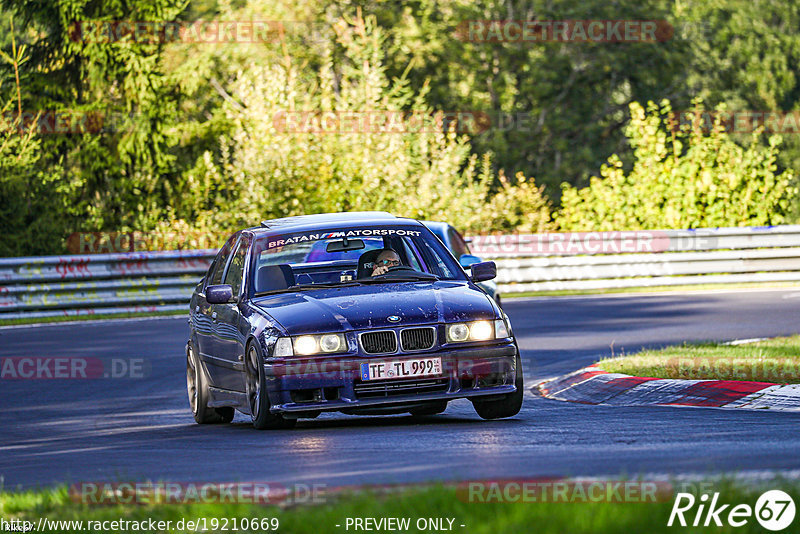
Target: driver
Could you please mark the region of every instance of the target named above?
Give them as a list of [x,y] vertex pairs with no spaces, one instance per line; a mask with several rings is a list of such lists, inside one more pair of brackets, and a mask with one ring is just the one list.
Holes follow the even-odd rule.
[[381,252],[377,257],[373,265],[373,270],[371,276],[375,276],[385,274],[390,268],[402,265],[401,264],[400,257],[394,250],[386,249]]

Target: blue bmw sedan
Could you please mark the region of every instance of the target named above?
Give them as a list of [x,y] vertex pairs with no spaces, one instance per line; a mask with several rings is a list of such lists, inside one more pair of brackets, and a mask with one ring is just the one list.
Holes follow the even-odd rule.
[[366,415],[409,413],[418,416],[442,413],[451,399],[469,398],[479,416],[489,420],[517,415],[523,400],[523,377],[519,352],[507,315],[475,284],[495,277],[497,271],[493,262],[474,263],[468,277],[448,249],[420,222],[380,212],[363,212],[301,216],[265,221],[259,226],[238,231],[226,241],[192,295],[190,306],[191,333],[186,348],[188,397],[197,423],[231,422],[236,410],[249,415],[256,429],[292,428],[299,418],[314,418],[324,411]]

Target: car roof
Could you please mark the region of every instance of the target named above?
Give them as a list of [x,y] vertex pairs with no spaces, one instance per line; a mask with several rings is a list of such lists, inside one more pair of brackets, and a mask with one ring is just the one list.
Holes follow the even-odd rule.
[[340,227],[344,225],[351,225],[356,226],[371,225],[384,226],[394,224],[404,224],[421,225],[414,219],[398,217],[388,212],[374,211],[362,211],[360,212],[348,212],[305,215],[266,220],[262,222],[260,226],[247,229],[258,235],[265,234],[295,232],[309,230],[309,231]]

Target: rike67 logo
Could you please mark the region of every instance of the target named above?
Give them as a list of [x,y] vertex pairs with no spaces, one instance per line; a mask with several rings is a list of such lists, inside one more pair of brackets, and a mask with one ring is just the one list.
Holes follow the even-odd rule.
[[715,493],[711,496],[704,493],[698,499],[692,493],[678,493],[671,511],[667,526],[674,525],[700,527],[716,526],[721,527],[727,524],[733,527],[740,527],[745,525],[754,517],[763,528],[772,531],[781,531],[790,526],[794,520],[796,511],[795,504],[791,496],[780,490],[771,490],[762,494],[758,499],[754,508],[747,504],[724,504],[719,501],[720,493]]

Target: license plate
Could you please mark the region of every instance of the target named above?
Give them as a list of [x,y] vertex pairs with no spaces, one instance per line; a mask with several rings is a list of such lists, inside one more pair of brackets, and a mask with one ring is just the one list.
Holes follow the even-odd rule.
[[423,376],[442,375],[442,365],[440,356],[433,358],[427,358],[364,363],[361,364],[361,379],[366,381],[369,380],[377,380],[410,378]]

